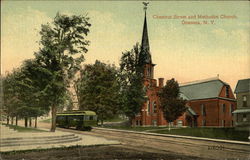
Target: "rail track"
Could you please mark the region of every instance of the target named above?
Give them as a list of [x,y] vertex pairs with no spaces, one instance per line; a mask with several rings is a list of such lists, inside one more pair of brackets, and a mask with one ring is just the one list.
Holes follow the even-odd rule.
[[132,132],[120,131],[108,130],[95,128],[91,132],[81,131],[70,129],[57,128],[60,130],[71,132],[78,134],[83,134],[95,136],[102,137],[109,139],[116,140],[120,141],[123,145],[122,146],[126,148],[129,148],[151,152],[165,153],[168,152],[190,156],[198,157],[201,159],[219,159],[246,160],[250,160],[250,145],[236,144],[227,143],[221,142],[217,142],[201,140],[186,139],[175,137],[170,137],[150,135]]

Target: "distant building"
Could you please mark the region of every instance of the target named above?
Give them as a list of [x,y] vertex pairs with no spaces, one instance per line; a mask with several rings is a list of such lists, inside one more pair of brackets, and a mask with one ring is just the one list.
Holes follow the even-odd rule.
[[250,132],[250,79],[242,79],[244,80],[239,80],[236,86],[234,93],[236,94],[237,104],[237,111],[236,109],[233,113],[235,118],[236,125],[236,129],[241,130],[249,130]]
[[[174,122],[175,125],[180,126],[193,126],[191,127],[199,126],[209,126],[230,127],[234,125],[232,113],[236,108],[236,101],[231,89],[229,85],[217,78],[183,85],[180,88],[182,98],[186,99],[188,101],[186,105],[189,109],[185,113]],[[159,100],[158,93],[164,84],[164,78],[159,78],[159,83],[157,86],[157,81],[154,77],[154,70],[155,64],[152,63],[147,27],[147,23],[146,10],[145,11],[145,15],[143,29],[141,46],[141,50],[139,54],[139,61],[144,67],[144,85],[147,89],[146,95],[148,100],[143,104],[141,111],[132,121],[133,125],[142,126],[164,126],[168,125],[168,124],[164,117],[162,109],[159,106]]]
[[233,127],[234,125],[233,117],[232,113],[236,108],[236,101],[233,93],[230,86],[225,82],[221,81],[218,77],[204,80],[186,84],[184,85],[180,85],[180,90],[182,98],[187,100],[187,107],[189,107],[188,111],[181,117],[177,120],[177,124],[183,123],[184,126],[191,126],[195,127],[196,126],[200,127],[204,126]]

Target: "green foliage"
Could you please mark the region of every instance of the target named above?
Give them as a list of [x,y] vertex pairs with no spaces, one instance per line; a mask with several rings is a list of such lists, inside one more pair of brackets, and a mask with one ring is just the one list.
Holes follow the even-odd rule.
[[29,117],[36,117],[40,116],[44,114],[44,110],[41,110],[41,109],[37,107],[32,107],[24,106],[17,109],[18,116],[22,118]]
[[119,92],[120,89],[118,81],[118,72],[115,66],[103,63],[97,60],[94,65],[85,65],[84,69],[82,70],[80,74],[80,78],[76,81],[77,94],[79,98],[79,106],[81,110],[88,110],[95,111],[97,114],[99,119],[103,121],[105,119],[113,117],[118,111],[119,101],[120,97]]
[[180,98],[179,95],[179,85],[177,81],[174,81],[176,80],[172,78],[172,79],[167,81],[166,85],[161,89],[159,93],[160,105],[164,113],[164,115],[165,119],[169,122],[173,122],[175,120],[185,112],[187,108],[185,107],[186,101]]
[[62,15],[58,13],[55,18],[52,24],[43,25],[40,32],[41,38],[40,43],[42,47],[40,49],[35,55],[35,60],[26,60],[20,68],[14,70],[13,73],[6,75],[3,80],[4,102],[7,114],[11,116],[17,116],[25,118],[30,117],[36,117],[48,112],[50,107],[52,108],[52,116],[53,121],[52,130],[55,130],[55,115],[57,107],[63,107],[66,101],[68,106],[72,104],[72,102],[67,91],[67,87],[69,87],[70,81],[74,76],[75,74],[80,68],[81,63],[84,59],[83,53],[87,52],[86,46],[90,44],[85,38],[89,31],[90,24],[88,22],[89,18],[85,16],[70,16]]
[[20,78],[19,78],[21,75],[20,69],[14,69],[12,74],[8,73],[3,79],[3,91],[4,107],[6,112],[9,116],[13,117],[17,115],[17,108],[21,106],[22,106],[21,95],[21,89],[19,85],[20,81]]
[[11,74],[7,74],[3,81],[4,85],[4,104],[8,115],[12,117],[17,116],[21,118],[30,117],[35,117],[40,116],[46,112],[48,112],[48,109],[45,104],[41,100],[39,96],[39,92],[41,88],[41,77],[37,77],[38,73],[37,71],[38,67],[34,60],[26,60],[20,68],[14,70]]
[[122,53],[122,56],[120,62],[120,79],[121,91],[122,105],[121,109],[125,114],[127,116],[131,119],[135,117],[140,111],[141,107],[145,101],[145,95],[146,93],[144,89],[143,80],[143,65],[140,64],[139,59],[139,55],[140,51],[139,46],[140,45],[136,44],[131,51],[127,51]]
[[40,52],[35,53],[36,59],[38,63],[41,67],[41,71],[47,76],[44,83],[45,85],[41,93],[42,97],[47,100],[47,105],[51,107],[52,111],[52,125],[51,130],[54,131],[55,129],[55,121],[56,111],[58,107],[63,106],[67,98],[67,88],[70,87],[70,82],[74,77],[75,73],[81,68],[81,64],[84,60],[84,56],[83,54],[87,52],[86,46],[90,44],[85,38],[89,32],[90,23],[88,22],[89,18],[85,16],[70,16],[62,15],[58,13],[54,19],[53,24],[47,24],[43,25],[40,32],[41,38],[40,43],[42,46],[39,51]]
[[[25,60],[22,66],[22,71],[24,75],[25,79],[24,84],[26,84],[26,86],[29,86],[26,92],[24,97],[26,102],[27,102],[24,106],[30,107],[30,109],[31,117],[35,117],[40,116],[49,111],[49,108],[47,104],[47,100],[43,97],[43,93],[41,92],[46,85],[46,80],[47,74],[43,72],[42,67],[35,61],[37,60]],[[35,112],[37,113],[32,113]]]

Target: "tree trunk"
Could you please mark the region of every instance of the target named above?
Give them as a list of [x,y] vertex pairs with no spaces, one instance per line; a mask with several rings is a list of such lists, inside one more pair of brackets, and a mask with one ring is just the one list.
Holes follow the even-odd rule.
[[16,116],[16,123],[15,121],[16,125],[15,123],[16,127],[18,124],[18,116]]
[[7,125],[9,125],[9,116],[7,116]]
[[51,108],[52,114],[52,119],[51,130],[49,131],[54,132],[55,132],[56,128],[56,114],[57,110],[56,106],[52,106]]
[[134,127],[134,123],[133,125],[132,120],[134,118],[130,117],[129,116],[129,121],[130,127]]
[[25,117],[25,127],[28,127],[28,119],[29,118]]
[[14,123],[14,118],[15,117],[11,116],[11,125],[15,124]]
[[101,125],[103,128],[103,115],[101,115]]
[[99,121],[100,121],[98,116],[97,123],[98,127],[99,125]]
[[37,128],[37,117],[35,117],[35,128]]
[[32,118],[30,116],[29,121],[29,127],[33,126],[32,125]]

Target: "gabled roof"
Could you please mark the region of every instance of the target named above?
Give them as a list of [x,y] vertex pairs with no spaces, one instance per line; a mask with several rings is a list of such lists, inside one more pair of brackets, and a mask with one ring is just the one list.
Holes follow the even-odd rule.
[[234,92],[237,93],[245,92],[249,92],[250,90],[250,78],[248,79],[239,80],[237,84]]
[[219,95],[223,86],[228,84],[224,82],[217,78],[215,79],[211,79],[200,81],[184,84],[186,85],[180,85],[180,92],[182,93],[179,95],[185,99],[189,100],[206,99],[211,98],[215,98],[219,97]]

